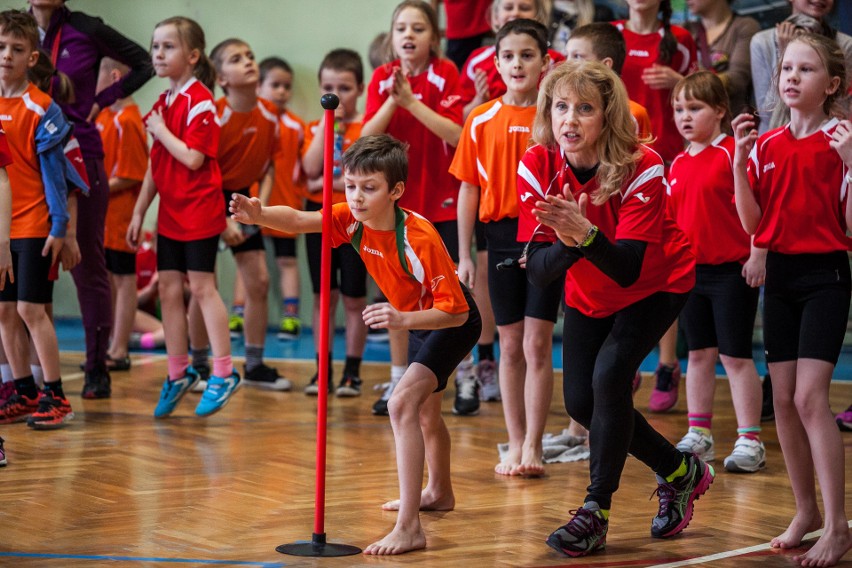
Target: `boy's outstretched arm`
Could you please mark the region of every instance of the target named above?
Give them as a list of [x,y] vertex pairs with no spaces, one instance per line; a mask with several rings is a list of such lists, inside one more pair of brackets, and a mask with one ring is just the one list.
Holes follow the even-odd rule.
[[318,211],[314,212],[296,210],[290,207],[284,206],[263,207],[259,198],[251,198],[235,193],[231,198],[229,205],[229,211],[232,218],[240,223],[260,225],[292,233],[316,233],[322,231],[322,213]]
[[434,330],[462,326],[467,320],[469,311],[455,314],[449,313],[436,308],[431,308],[423,311],[401,312],[388,303],[384,302],[370,305],[361,313],[365,324],[374,329],[405,330],[411,329],[424,330]]

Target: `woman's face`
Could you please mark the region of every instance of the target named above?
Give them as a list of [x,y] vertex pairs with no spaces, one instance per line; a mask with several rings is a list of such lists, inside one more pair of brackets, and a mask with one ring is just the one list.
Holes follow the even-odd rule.
[[551,108],[552,128],[554,137],[557,143],[566,155],[569,162],[576,167],[588,168],[593,166],[599,162],[597,151],[597,143],[604,126],[604,114],[602,102],[598,96],[588,100],[569,90],[564,89],[554,92]]
[[818,19],[822,18],[830,12],[834,5],[834,0],[790,0],[793,14],[803,14]]

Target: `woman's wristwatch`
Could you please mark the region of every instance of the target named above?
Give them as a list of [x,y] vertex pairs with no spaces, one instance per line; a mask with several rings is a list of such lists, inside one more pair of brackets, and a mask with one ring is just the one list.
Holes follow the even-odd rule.
[[593,242],[599,231],[598,227],[594,225],[591,225],[587,232],[583,241],[578,243],[576,247],[581,249],[590,246]]

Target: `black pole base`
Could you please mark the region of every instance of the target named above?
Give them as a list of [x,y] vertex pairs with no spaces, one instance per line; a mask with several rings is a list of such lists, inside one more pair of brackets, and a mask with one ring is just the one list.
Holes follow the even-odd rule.
[[335,557],[356,555],[361,553],[362,549],[352,545],[332,543],[327,543],[325,534],[319,534],[313,533],[311,542],[300,542],[285,544],[276,547],[276,551],[283,554],[305,557]]

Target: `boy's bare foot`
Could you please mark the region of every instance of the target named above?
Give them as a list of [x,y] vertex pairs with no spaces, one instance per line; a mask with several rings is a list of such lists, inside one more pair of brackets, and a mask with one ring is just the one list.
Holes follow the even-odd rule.
[[812,548],[802,555],[794,556],[793,560],[803,566],[811,566],[826,567],[836,565],[844,555],[847,552],[852,548],[852,537],[850,537],[848,528],[843,527],[842,534],[830,534],[826,533],[821,536]]
[[818,511],[812,516],[804,517],[799,513],[796,514],[785,532],[771,540],[771,547],[785,549],[795,548],[801,545],[801,541],[805,534],[819,529],[822,525],[822,518]]
[[[454,509],[455,502],[453,493],[438,495],[424,489],[421,494],[421,498],[420,511],[450,511]],[[400,500],[396,499],[383,504],[381,508],[388,511],[398,511],[400,506]]]
[[513,471],[512,475],[519,475],[527,477],[539,477],[544,475],[545,471],[541,449],[537,449],[529,450],[525,449],[523,453],[520,465]]
[[514,473],[521,464],[521,453],[520,449],[514,450],[510,448],[507,452],[504,460],[503,460],[495,466],[495,473],[502,475],[521,475],[518,473]]
[[425,535],[419,525],[417,530],[410,533],[396,527],[392,532],[380,540],[367,546],[363,553],[366,555],[394,555],[425,548],[426,544]]

